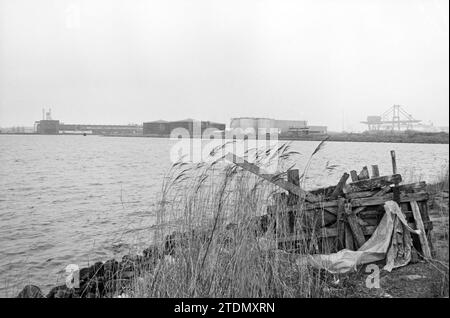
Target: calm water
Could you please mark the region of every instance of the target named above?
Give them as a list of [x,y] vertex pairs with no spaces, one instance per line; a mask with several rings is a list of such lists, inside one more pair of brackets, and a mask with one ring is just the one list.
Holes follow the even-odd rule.
[[[154,138],[117,138],[90,136],[0,136],[0,296],[13,296],[24,284],[33,283],[43,287],[46,293],[53,284],[63,282],[65,266],[73,262],[82,266],[93,262],[123,255],[132,249],[148,245],[152,234],[151,226],[155,221],[154,209],[164,174],[170,166],[170,150],[175,141]],[[390,149],[396,150],[399,170],[407,181],[425,180],[431,183],[448,163],[449,153],[448,145],[358,143],[336,143],[327,143],[325,148],[316,156],[310,168],[308,186],[312,188],[336,183],[344,171],[359,169],[364,165],[378,164],[382,175],[391,173]],[[297,167],[302,168],[318,142],[292,142],[292,148],[300,153]],[[339,166],[329,173],[325,168],[326,164]]]

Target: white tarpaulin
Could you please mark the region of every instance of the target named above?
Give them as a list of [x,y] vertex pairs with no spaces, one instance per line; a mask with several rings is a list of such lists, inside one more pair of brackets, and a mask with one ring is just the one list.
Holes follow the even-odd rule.
[[356,269],[357,266],[378,261],[387,258],[386,263],[385,270],[390,271],[394,268],[406,265],[410,262],[412,241],[409,232],[420,233],[409,227],[403,213],[397,203],[393,201],[387,201],[384,206],[386,212],[371,238],[356,251],[344,249],[336,253],[324,255],[314,255],[302,256],[297,259],[297,264],[308,264],[317,268],[322,268],[332,273],[345,273]]

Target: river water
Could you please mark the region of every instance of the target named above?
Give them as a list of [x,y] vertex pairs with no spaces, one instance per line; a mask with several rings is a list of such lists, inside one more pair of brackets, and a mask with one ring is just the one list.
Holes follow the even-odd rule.
[[[122,255],[141,246],[148,246],[152,236],[151,226],[155,223],[155,209],[164,174],[172,165],[170,153],[177,141],[159,138],[132,138],[88,136],[46,136],[0,135],[0,296],[14,296],[25,284],[32,283],[44,288],[45,293],[53,284],[64,282],[64,268],[73,262],[82,266]],[[314,156],[309,171],[306,187],[311,188],[336,184],[343,172],[354,169],[359,170],[365,165],[378,164],[381,174],[390,174],[392,170],[389,150],[396,150],[399,171],[405,181],[425,180],[432,183],[448,165],[449,155],[448,145],[330,142]],[[291,149],[300,153],[296,162],[301,171],[319,142],[295,141],[291,143]],[[325,168],[335,165],[333,170]]]

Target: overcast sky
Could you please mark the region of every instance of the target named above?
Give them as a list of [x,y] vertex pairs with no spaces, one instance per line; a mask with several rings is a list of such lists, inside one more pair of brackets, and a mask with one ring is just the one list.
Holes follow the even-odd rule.
[[311,124],[328,125],[330,130],[360,130],[364,128],[359,122],[368,116],[380,114],[394,104],[400,104],[417,119],[448,127],[449,105],[449,9],[447,0],[326,1],[200,0],[131,0],[0,0],[0,126],[31,125],[42,117],[42,107],[52,107],[53,117],[67,123],[134,123],[162,119],[170,120],[192,118],[229,123],[230,117],[251,116],[284,119],[305,119]]

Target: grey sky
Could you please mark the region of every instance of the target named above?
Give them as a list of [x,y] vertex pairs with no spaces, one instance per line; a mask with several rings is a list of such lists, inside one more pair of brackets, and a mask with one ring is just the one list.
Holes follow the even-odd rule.
[[394,104],[403,105],[414,117],[440,125],[448,126],[449,104],[449,30],[448,1],[415,0],[377,1],[331,1],[181,0],[144,1],[92,0],[0,0],[0,126],[22,125],[30,126],[40,118],[43,107],[51,107],[54,118],[69,123],[139,123],[152,120],[194,118],[229,123],[230,117],[247,116],[270,117],[281,119],[306,119],[311,124],[323,124],[334,130],[358,130],[365,128],[358,123],[368,115],[381,113]]

